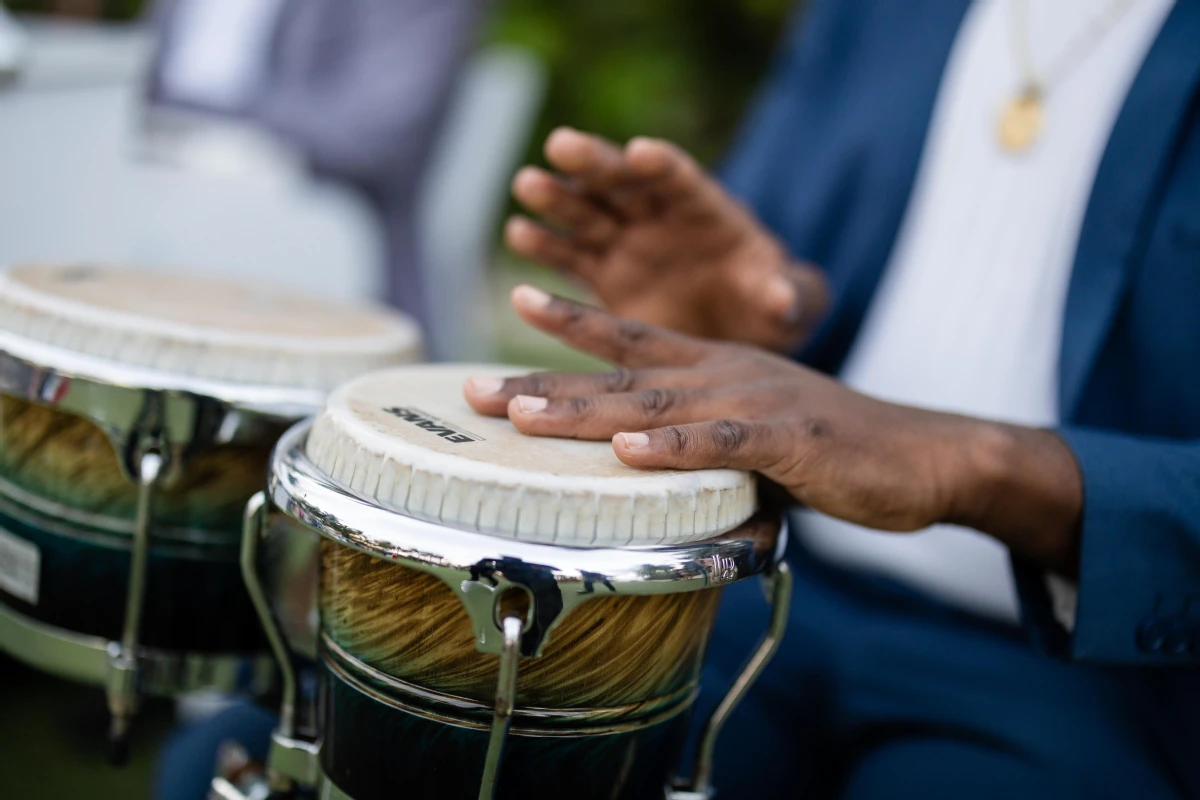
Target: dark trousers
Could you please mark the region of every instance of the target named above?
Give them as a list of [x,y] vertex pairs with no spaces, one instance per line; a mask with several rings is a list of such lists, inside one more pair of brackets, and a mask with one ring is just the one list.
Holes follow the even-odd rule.
[[[1192,798],[1200,784],[1200,720],[1190,711],[1157,700],[1188,684],[1197,687],[1195,670],[1167,671],[1065,664],[1033,651],[1021,630],[948,608],[891,581],[871,579],[822,564],[796,545],[788,556],[796,575],[789,629],[779,653],[726,726],[719,740],[715,780],[719,800],[840,797],[847,800],[1039,798]],[[746,582],[728,588],[705,671],[696,725],[716,703],[765,627],[768,611],[760,586]]]

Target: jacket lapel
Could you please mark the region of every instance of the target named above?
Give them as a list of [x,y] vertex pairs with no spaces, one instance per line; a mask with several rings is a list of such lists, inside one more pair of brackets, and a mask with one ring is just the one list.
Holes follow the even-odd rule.
[[1092,366],[1114,320],[1131,273],[1144,246],[1154,214],[1154,204],[1169,171],[1200,76],[1200,0],[1177,0],[1131,87],[1100,162],[1078,242],[1065,311],[1059,370],[1061,419],[1068,421],[1076,408]]

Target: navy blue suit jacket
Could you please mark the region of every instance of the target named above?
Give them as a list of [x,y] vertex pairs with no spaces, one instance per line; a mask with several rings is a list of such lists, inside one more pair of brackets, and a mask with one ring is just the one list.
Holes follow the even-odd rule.
[[[1042,647],[1080,660],[1143,663],[1200,663],[1200,21],[1200,0],[1178,0],[1133,84],[1102,157],[1080,234],[1065,312],[1059,368],[1061,432],[1082,468],[1085,489],[1078,615],[1071,635],[1054,622],[1041,576],[1024,564],[1016,570],[1026,619]],[[834,311],[799,357],[820,369],[836,373],[851,345],[889,257],[910,194],[944,66],[969,2],[963,0],[819,0],[797,25],[724,170],[725,181],[798,256],[827,270],[835,294]]]

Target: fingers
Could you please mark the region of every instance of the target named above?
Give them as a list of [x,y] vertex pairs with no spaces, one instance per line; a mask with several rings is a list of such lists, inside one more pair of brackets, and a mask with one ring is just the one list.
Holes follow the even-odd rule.
[[617,432],[688,423],[718,416],[724,411],[720,403],[729,401],[710,389],[660,386],[633,392],[579,395],[556,397],[520,394],[510,400],[507,409],[509,418],[518,429],[527,434],[596,440],[610,440]]
[[577,275],[584,275],[590,270],[594,262],[594,256],[591,251],[568,236],[554,232],[524,217],[513,217],[506,223],[504,233],[506,244],[516,254],[547,266]]
[[549,134],[544,149],[547,160],[554,168],[583,182],[589,190],[602,191],[628,186],[641,180],[629,168],[621,148],[607,140],[566,127],[561,127]]
[[699,377],[687,371],[666,369],[628,370],[621,369],[610,372],[594,373],[565,373],[543,372],[509,378],[479,377],[469,379],[464,388],[464,394],[470,405],[478,412],[495,416],[506,416],[510,402],[519,395],[546,398],[565,398],[639,391],[652,386],[695,385]]
[[522,285],[513,290],[512,305],[526,322],[575,348],[620,366],[630,368],[692,366],[713,353],[720,345],[629,320],[618,318],[604,311],[550,295],[536,288]]
[[570,186],[563,180],[535,167],[525,167],[518,172],[513,182],[513,195],[526,209],[552,223],[569,231],[573,239],[590,247],[599,248],[608,245],[619,233],[619,224],[613,216],[587,197],[579,190]]
[[580,182],[581,186],[598,204],[618,212],[621,217],[632,220],[656,215],[669,202],[696,202],[698,208],[723,196],[720,189],[684,151],[665,141],[640,137],[633,140],[624,148],[601,138],[567,128],[559,128],[548,137],[545,150],[548,161],[555,168]]
[[693,210],[715,208],[719,205],[731,202],[724,192],[695,161],[690,155],[671,142],[645,137],[638,137],[631,140],[624,151],[631,173],[647,181],[650,189],[663,200],[679,205],[690,206]]
[[663,427],[639,432],[619,432],[612,437],[614,452],[621,461],[631,466],[644,469],[658,468],[691,470],[696,469],[727,468],[763,472],[770,478],[770,467],[783,461],[787,455],[784,451],[786,438],[774,431],[769,423],[732,419],[718,419],[712,421]]

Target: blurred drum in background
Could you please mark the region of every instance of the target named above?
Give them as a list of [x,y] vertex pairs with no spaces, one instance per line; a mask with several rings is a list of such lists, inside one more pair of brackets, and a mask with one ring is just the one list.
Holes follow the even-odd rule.
[[327,389],[363,371],[418,359],[421,338],[409,319],[376,309],[335,305],[223,281],[91,266],[17,267],[0,276],[0,649],[46,673],[106,687],[118,749],[140,694],[171,695],[199,688],[232,689],[272,675],[265,642],[240,577],[238,562],[243,510],[248,498],[260,488],[273,444],[288,425],[319,408]]
[[[267,495],[250,501],[243,559],[248,583],[285,674],[283,707],[269,762],[277,790],[300,784],[319,788],[321,797],[366,800],[396,796],[452,798],[649,798],[706,796],[713,741],[722,721],[774,649],[782,629],[789,584],[785,565],[777,564],[782,542],[780,516],[758,513],[753,475],[736,471],[644,472],[621,465],[607,443],[525,437],[506,420],[476,416],[460,394],[468,375],[515,373],[514,367],[404,367],[362,376],[334,391],[316,421],[298,424],[281,439],[272,461]],[[296,735],[306,709],[297,709],[292,659],[267,605],[255,569],[259,539],[295,533],[264,524],[272,507],[321,535],[320,644],[321,701],[313,737]],[[776,617],[766,640],[708,727],[696,774],[687,788],[671,789],[722,585],[762,573],[774,586]],[[240,797],[230,781],[214,781],[217,796]]]

